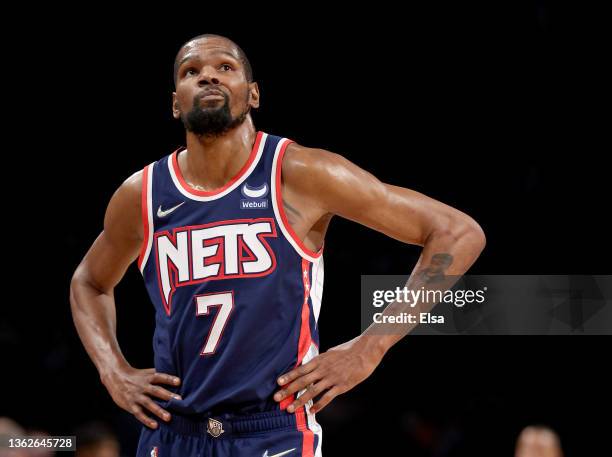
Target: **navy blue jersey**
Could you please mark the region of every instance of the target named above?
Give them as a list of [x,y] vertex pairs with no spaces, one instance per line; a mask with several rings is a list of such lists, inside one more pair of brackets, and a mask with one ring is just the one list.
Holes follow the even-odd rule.
[[[283,154],[291,140],[258,132],[250,156],[240,172],[222,188],[211,192],[194,189],[183,178],[177,160],[182,148],[143,169],[142,206],[143,210],[144,240],[138,263],[156,313],[156,325],[153,342],[156,370],[179,376],[183,382],[178,391],[183,399],[160,403],[167,409],[181,414],[200,415],[227,413],[254,413],[285,408],[292,399],[279,404],[272,399],[278,376],[309,360],[318,353],[317,319],[319,314],[324,276],[322,250],[314,253],[306,247],[289,225],[282,205],[280,180]],[[301,414],[302,420],[316,424],[306,408]]]

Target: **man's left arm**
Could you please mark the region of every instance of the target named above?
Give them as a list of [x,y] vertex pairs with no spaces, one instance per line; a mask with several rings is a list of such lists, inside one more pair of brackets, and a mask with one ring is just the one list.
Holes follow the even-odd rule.
[[[383,183],[374,176],[341,156],[324,150],[292,145],[293,149],[287,166],[283,163],[283,177],[290,185],[292,194],[302,196],[319,208],[322,214],[334,214],[357,222],[403,242],[423,246],[422,253],[407,283],[408,287],[423,284],[430,275],[459,277],[465,273],[475,261],[485,246],[485,237],[482,229],[472,218],[458,210],[413,190]],[[413,328],[379,334],[367,330],[354,339],[317,356],[307,363],[279,377],[278,384],[283,387],[273,397],[277,402],[306,388],[308,389],[287,408],[290,413],[316,397],[321,396],[311,408],[311,412],[318,412],[337,396],[351,389],[369,376],[380,362],[386,351]]]

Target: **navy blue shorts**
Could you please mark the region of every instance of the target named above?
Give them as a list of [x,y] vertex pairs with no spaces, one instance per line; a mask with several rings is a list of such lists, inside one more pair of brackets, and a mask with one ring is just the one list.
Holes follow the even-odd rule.
[[282,457],[321,457],[321,428],[313,415],[306,413],[302,406],[294,415],[283,411],[273,411],[248,415],[224,415],[212,417],[197,421],[174,413],[169,423],[158,421],[159,426],[155,430],[143,426],[138,446],[137,457]]

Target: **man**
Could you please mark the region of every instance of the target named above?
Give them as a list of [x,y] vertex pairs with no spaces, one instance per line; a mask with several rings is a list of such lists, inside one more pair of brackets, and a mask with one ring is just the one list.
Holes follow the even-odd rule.
[[[334,398],[367,378],[401,334],[383,335],[368,333],[318,356],[317,324],[323,281],[323,243],[331,217],[336,214],[372,228],[404,242],[424,246],[414,277],[463,274],[473,263],[486,243],[481,229],[469,216],[416,192],[383,183],[337,154],[310,148],[255,130],[250,110],[260,105],[259,90],[244,52],[228,38],[204,34],[185,43],[176,56],[172,113],[186,128],[186,147],[158,160],[126,180],[111,198],[105,217],[104,229],[76,270],[71,285],[71,302],[75,326],[113,400],[144,424],[137,455],[187,455],[320,456],[321,430],[313,416]],[[156,310],[155,369],[135,369],[125,360],[116,341],[113,289],[136,258]]]
[[528,426],[522,430],[517,440],[515,451],[515,457],[563,457],[563,453],[559,436],[555,431],[548,427],[544,426]]

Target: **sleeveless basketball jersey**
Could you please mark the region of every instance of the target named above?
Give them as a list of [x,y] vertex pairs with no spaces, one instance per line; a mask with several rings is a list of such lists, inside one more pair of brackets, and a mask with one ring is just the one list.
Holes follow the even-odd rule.
[[[164,407],[181,414],[209,415],[227,413],[252,413],[286,408],[292,399],[279,404],[271,398],[278,389],[278,376],[311,359],[318,353],[317,321],[321,302],[324,273],[322,251],[312,253],[296,235],[287,221],[281,198],[281,168],[284,153],[291,140],[258,132],[250,156],[238,174],[223,187],[214,191],[196,190],[186,183],[179,168],[177,158],[182,148],[143,169],[142,211],[145,239],[137,262],[156,313],[156,325],[153,342],[156,371],[180,376],[182,384],[177,390],[183,399],[159,403]],[[300,416],[310,422],[310,414]]]

